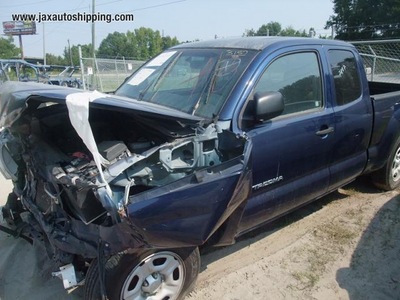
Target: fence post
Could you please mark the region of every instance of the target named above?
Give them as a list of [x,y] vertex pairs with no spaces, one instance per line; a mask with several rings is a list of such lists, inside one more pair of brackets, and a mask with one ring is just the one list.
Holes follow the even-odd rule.
[[123,58],[123,63],[125,72],[124,76],[124,80],[126,78],[128,73],[126,63],[124,55],[122,58]]
[[370,44],[369,47],[369,48],[371,52],[373,55],[373,61],[372,70],[371,77],[371,81],[374,81],[374,77],[376,65],[376,54],[372,48]]
[[[98,66],[98,62],[96,56],[94,56],[94,60],[96,69],[96,75],[97,79],[100,84],[100,91],[103,92],[103,87],[102,80],[100,76],[100,74]],[[96,90],[97,88],[97,83],[96,85]]]
[[79,57],[81,73],[81,78],[84,91],[85,89],[86,91],[86,84],[84,72],[85,72],[84,67],[83,61],[82,54],[81,46],[79,44],[78,49]]
[[115,71],[116,71],[117,80],[119,83],[119,74],[118,70],[117,59],[115,59],[114,62]]

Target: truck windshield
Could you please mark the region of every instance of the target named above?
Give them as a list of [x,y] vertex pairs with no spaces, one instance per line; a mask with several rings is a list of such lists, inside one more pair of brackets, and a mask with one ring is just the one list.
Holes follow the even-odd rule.
[[138,70],[117,90],[115,94],[153,103],[172,108],[201,117],[212,118],[218,114],[234,86],[244,71],[256,54],[257,51],[236,49],[175,49],[161,53]]

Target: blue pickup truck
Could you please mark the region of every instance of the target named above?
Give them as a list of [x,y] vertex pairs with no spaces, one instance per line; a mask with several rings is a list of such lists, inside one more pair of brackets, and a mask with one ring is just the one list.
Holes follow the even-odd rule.
[[224,39],[180,45],[166,51],[149,61],[132,75],[112,95],[30,83],[4,83],[0,92],[0,166],[3,174],[14,182],[15,187],[2,210],[8,229],[20,231],[27,239],[35,239],[43,243],[49,257],[60,270],[55,274],[64,279],[65,289],[81,283],[85,278],[85,299],[182,299],[192,287],[200,269],[199,247],[206,243],[217,246],[233,244],[237,237],[333,191],[362,175],[369,175],[372,183],[385,190],[396,189],[400,184],[400,85],[367,81],[362,60],[353,45],[338,41],[312,39],[252,37],[254,38]]

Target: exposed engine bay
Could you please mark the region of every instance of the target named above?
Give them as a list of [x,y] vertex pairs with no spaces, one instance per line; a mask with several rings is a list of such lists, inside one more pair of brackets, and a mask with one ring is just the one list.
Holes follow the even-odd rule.
[[199,170],[206,170],[207,176],[218,176],[224,173],[220,170],[213,172],[213,168],[240,156],[243,154],[245,140],[228,131],[219,129],[213,122],[203,126],[194,122],[183,123],[175,119],[140,113],[112,106],[90,105],[88,121],[90,125],[89,130],[94,138],[99,156],[102,161],[100,168],[95,159],[96,154],[79,135],[71,123],[71,112],[66,105],[38,97],[33,97],[27,101],[27,107],[11,126],[4,128],[1,133],[1,154],[2,164],[10,174],[14,182],[15,188],[3,210],[3,214],[11,226],[22,224],[30,224],[26,234],[33,238],[38,238],[45,242],[48,255],[60,266],[74,262],[77,255],[86,259],[97,257],[99,251],[99,240],[109,248],[103,251],[105,255],[119,252],[127,248],[138,247],[146,247],[143,229],[132,223],[127,216],[126,206],[136,201],[146,201],[144,196],[137,200],[135,196],[144,192],[162,187],[188,177],[188,184],[204,180],[195,174]]

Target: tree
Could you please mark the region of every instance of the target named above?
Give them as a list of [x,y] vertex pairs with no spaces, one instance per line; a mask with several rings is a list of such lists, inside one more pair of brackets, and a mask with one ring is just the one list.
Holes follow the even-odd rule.
[[72,65],[77,66],[81,65],[80,64],[79,57],[79,47],[81,47],[82,53],[82,57],[87,58],[91,57],[91,44],[80,44],[76,45],[73,45],[70,50],[68,47],[64,47],[63,60],[63,64],[66,65],[71,65],[71,57],[72,59]]
[[254,29],[246,30],[244,34],[242,35],[247,36],[285,36],[306,37],[310,36],[312,35],[310,34],[315,32],[314,28],[310,28],[309,33],[307,33],[304,29],[300,31],[301,30],[296,30],[291,26],[289,26],[284,29],[282,29],[281,23],[273,21],[266,24],[263,24],[256,32]]
[[65,65],[66,63],[64,58],[60,56],[58,56],[48,53],[46,53],[46,64],[49,65]]
[[248,36],[278,36],[281,31],[281,24],[278,22],[273,21],[266,24],[261,25],[261,26],[256,32],[254,29],[246,30],[245,34],[243,35]]
[[330,16],[330,17],[326,24],[326,28],[333,27],[336,33],[336,38],[346,40],[360,40],[371,39],[394,38],[400,38],[400,25],[399,21],[400,9],[400,0],[333,0],[334,6],[334,15]]
[[280,23],[278,22],[270,22],[268,23],[263,25],[257,30],[256,35],[257,36],[276,36],[280,34],[282,28]]
[[140,60],[146,60],[158,54],[169,47],[179,44],[179,42],[175,37],[171,38],[170,36],[162,37],[159,31],[155,31],[149,28],[141,27],[140,28],[124,33],[115,32],[107,36],[100,44],[97,54],[97,56],[104,56],[116,58],[117,57],[125,57],[134,58]]
[[280,36],[284,36],[301,37],[308,37],[309,35],[305,30],[299,31],[300,30],[296,30],[291,26],[289,26],[282,30],[279,34]]
[[176,37],[171,38],[170,36],[165,36],[167,37],[162,37],[162,49],[165,50],[169,48],[179,44],[180,43]]
[[127,34],[118,32],[110,33],[107,37],[102,40],[99,47],[97,51],[97,56],[102,57],[112,57],[112,58],[125,56],[126,57],[134,57],[134,52],[132,48],[134,43],[134,42],[127,37]]
[[8,59],[16,57],[20,55],[20,49],[16,47],[13,43],[13,39],[11,36],[7,38],[1,38],[0,36],[0,58],[4,59]]
[[253,29],[246,29],[243,35],[241,36],[256,36],[256,31]]

